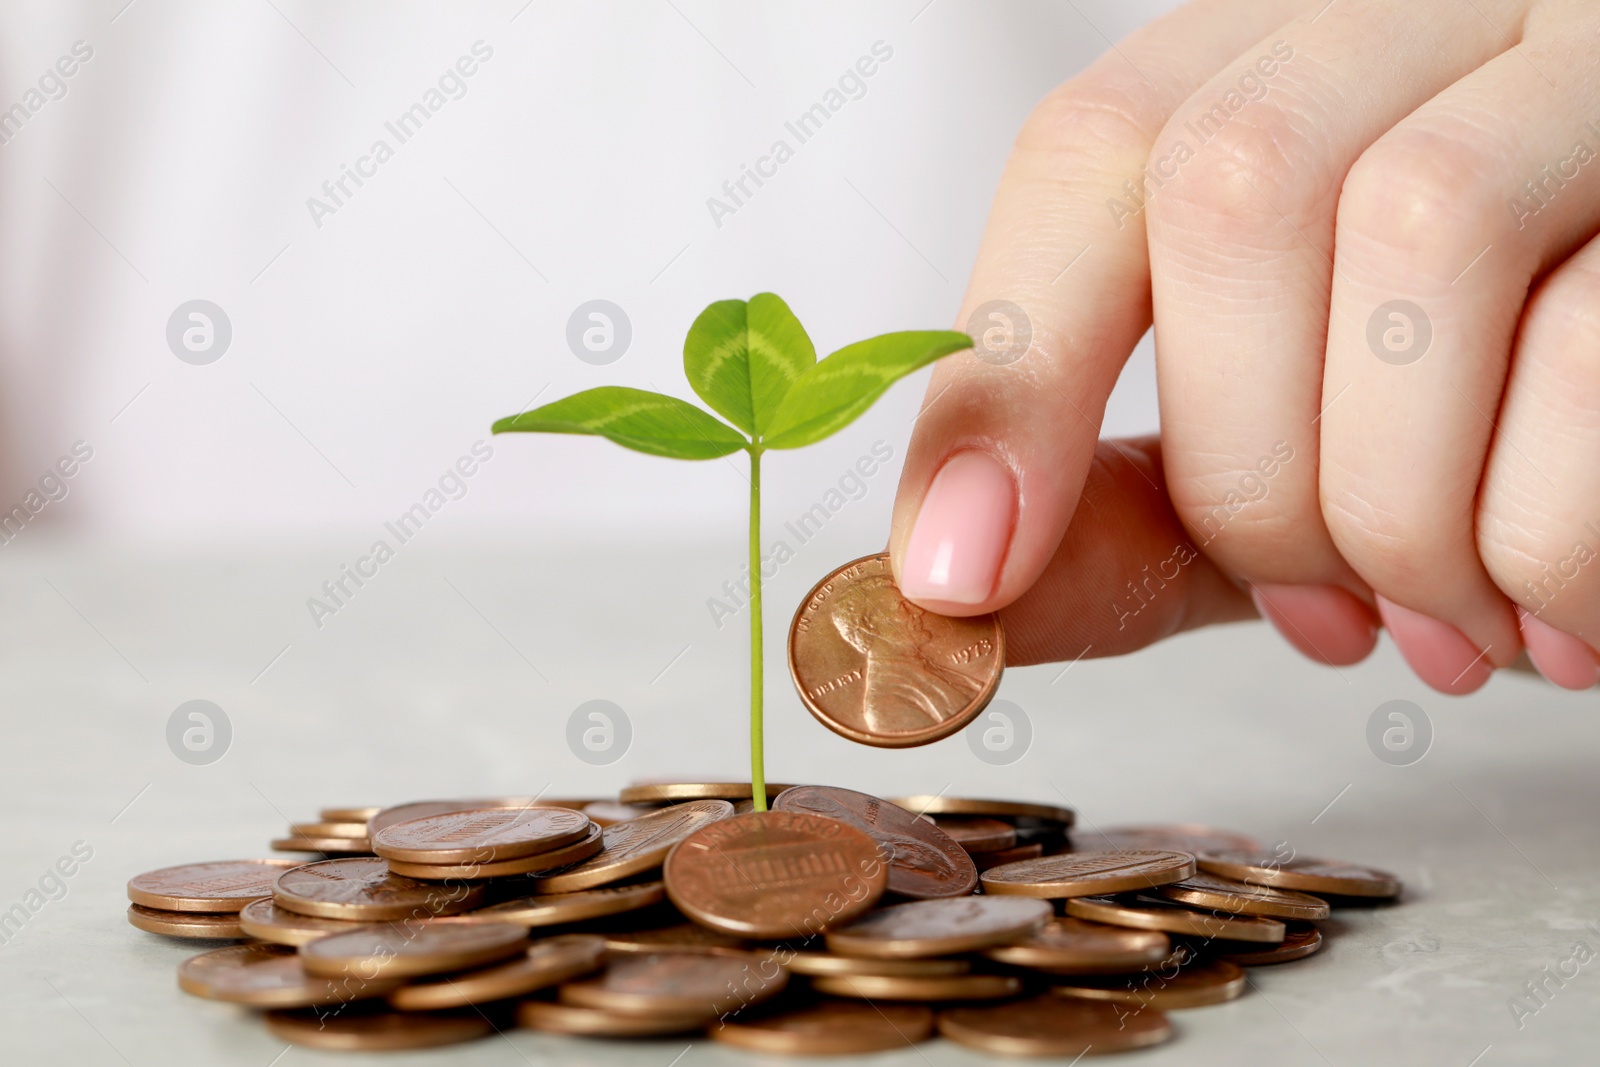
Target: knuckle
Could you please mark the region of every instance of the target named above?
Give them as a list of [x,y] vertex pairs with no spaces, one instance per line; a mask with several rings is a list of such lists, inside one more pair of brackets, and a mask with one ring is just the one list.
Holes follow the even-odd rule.
[[1481,509],[1477,525],[1478,554],[1491,578],[1501,591],[1531,612],[1542,613],[1548,608],[1557,612],[1551,622],[1572,621],[1594,613],[1596,584],[1600,579],[1600,568],[1592,566],[1600,557],[1600,541],[1594,532],[1562,519],[1548,519],[1522,508],[1510,515],[1506,509],[1492,506]]
[[1392,508],[1350,489],[1331,490],[1326,484],[1322,487],[1321,506],[1323,521],[1341,554],[1362,577],[1379,590],[1415,591],[1430,579],[1429,546],[1436,535],[1431,526],[1417,515]]
[[1600,257],[1586,257],[1570,262],[1536,290],[1529,302],[1527,317],[1539,338],[1549,338],[1551,345],[1533,353],[1535,357],[1552,364],[1561,371],[1566,384],[1576,390],[1575,401],[1586,401],[1585,406],[1590,412],[1600,408]]
[[1121,156],[1133,154],[1142,157],[1147,150],[1155,123],[1141,91],[1114,78],[1100,77],[1092,79],[1074,79],[1056,88],[1037,105],[1025,122],[1016,140],[1019,152],[1053,155],[1108,154]]
[[1194,147],[1196,124],[1208,121],[1206,112],[1185,110],[1163,131],[1150,155],[1157,178],[1172,175],[1178,179],[1151,199],[1151,216],[1187,228],[1211,231],[1239,229],[1241,223],[1306,217],[1323,193],[1314,177],[1323,170],[1319,150],[1292,115],[1279,105],[1262,101],[1249,114],[1236,116],[1198,147]]

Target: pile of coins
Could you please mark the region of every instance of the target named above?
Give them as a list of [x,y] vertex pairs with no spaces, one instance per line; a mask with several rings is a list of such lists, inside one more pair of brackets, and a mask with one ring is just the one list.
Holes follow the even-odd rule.
[[256,859],[191,864],[144,873],[128,882],[131,924],[166,937],[237,940],[184,961],[178,984],[195,996],[263,1009],[269,1030],[288,1042],[328,1049],[369,1050],[430,1047],[479,1038],[513,1026],[571,1035],[643,1037],[699,1033],[743,1049],[782,1054],[858,1053],[902,1048],[935,1035],[994,1054],[1074,1056],[1156,1045],[1174,1034],[1166,1011],[1226,1002],[1246,991],[1245,967],[1282,963],[1318,952],[1329,906],[1394,900],[1401,890],[1394,876],[1370,868],[1267,851],[1248,836],[1189,825],[1112,828],[1074,844],[1072,810],[1051,805],[935,796],[884,799],[832,786],[768,786],[769,811],[754,812],[748,783],[652,783],[627,787],[615,801],[488,798],[325,810],[273,846],[323,852],[322,860]]

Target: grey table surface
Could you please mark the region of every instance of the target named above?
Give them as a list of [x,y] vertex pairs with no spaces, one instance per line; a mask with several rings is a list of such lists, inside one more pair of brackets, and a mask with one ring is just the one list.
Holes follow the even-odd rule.
[[[738,545],[571,545],[460,540],[407,547],[317,626],[305,604],[365,540],[357,533],[320,543],[209,551],[38,543],[8,546],[0,563],[0,682],[5,718],[0,909],[13,915],[0,948],[0,1063],[302,1065],[352,1058],[284,1046],[248,1012],[182,995],[173,969],[193,948],[127,926],[123,884],[136,872],[178,862],[266,854],[266,841],[323,805],[528,791],[606,795],[636,776],[743,776],[746,615],[714,623],[705,603],[737,569]],[[1185,636],[1134,656],[1008,671],[1000,694],[1031,723],[1032,739],[1009,766],[982,762],[962,735],[909,752],[864,749],[827,733],[802,711],[783,670],[783,625],[806,587],[833,564],[874,547],[844,540],[809,548],[769,585],[768,777],[830,783],[886,794],[940,792],[1064,801],[1079,810],[1082,829],[1144,821],[1201,821],[1401,873],[1408,889],[1398,907],[1336,913],[1326,951],[1300,964],[1252,970],[1248,993],[1226,1006],[1176,1013],[1177,1038],[1126,1063],[1477,1064],[1592,1062],[1600,1027],[1600,951],[1600,847],[1596,831],[1600,721],[1595,693],[1566,694],[1526,677],[1501,676],[1472,698],[1444,699],[1411,680],[1388,644],[1367,664],[1339,671],[1305,664],[1259,623]],[[387,1063],[692,1065],[743,1062],[747,1056],[707,1042],[587,1042],[516,1030],[466,1047],[388,1055]],[[613,700],[631,721],[631,745],[613,764],[590,767],[567,747],[567,721],[580,703]],[[233,733],[225,755],[207,766],[180,762],[165,740],[173,709],[199,698],[225,709]],[[1411,700],[1433,729],[1426,757],[1405,766],[1381,761],[1368,742],[1369,719],[1389,700]],[[938,1040],[870,1062],[913,1065],[985,1062],[988,1058]],[[48,873],[74,847],[93,854],[58,884]]]

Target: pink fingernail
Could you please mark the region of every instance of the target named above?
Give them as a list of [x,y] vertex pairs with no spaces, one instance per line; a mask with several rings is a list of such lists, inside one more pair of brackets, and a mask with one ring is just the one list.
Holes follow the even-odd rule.
[[1010,473],[991,456],[979,451],[962,451],[950,457],[936,475],[922,503],[905,552],[900,575],[900,588],[907,598],[965,604],[980,604],[992,594],[1010,538],[1016,510],[1016,493]]
[[1520,612],[1521,631],[1528,654],[1534,665],[1547,680],[1563,688],[1574,690],[1586,690],[1600,684],[1600,660],[1589,646],[1579,638],[1556,629],[1530,613]]
[[1487,682],[1495,669],[1485,650],[1480,649],[1456,627],[1390,601],[1380,595],[1377,600],[1380,615],[1406,662],[1423,681],[1436,690],[1453,695],[1463,695],[1475,691]]
[[1290,644],[1307,657],[1325,664],[1345,666],[1359,662],[1371,652],[1377,642],[1378,623],[1370,607],[1347,590],[1329,585],[1258,584],[1251,587],[1252,596],[1258,609]]

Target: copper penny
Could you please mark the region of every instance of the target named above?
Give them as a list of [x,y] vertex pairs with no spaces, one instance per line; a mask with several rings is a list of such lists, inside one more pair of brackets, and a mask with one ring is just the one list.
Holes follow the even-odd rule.
[[651,813],[655,808],[650,806],[626,804],[609,801],[598,801],[585,806],[584,813],[595,822],[603,827]]
[[149,908],[136,904],[130,904],[127,914],[129,923],[138,929],[171,937],[205,940],[232,940],[247,936],[241,928],[238,913],[210,913],[167,911]]
[[1054,912],[1047,901],[1022,897],[969,896],[961,898],[917,901],[883,907],[869,913],[849,925],[830,930],[825,937],[829,950],[844,955],[901,959],[940,956],[975,951],[1027,937],[1045,923]]
[[1209,851],[1198,857],[1200,867],[1207,872],[1249,883],[1308,892],[1360,897],[1389,898],[1397,896],[1401,890],[1400,880],[1388,872],[1340,861],[1302,857],[1282,859],[1270,853],[1241,851]]
[[1071,918],[1054,918],[1026,938],[985,950],[984,955],[997,962],[1058,974],[1126,973],[1162,963],[1171,951],[1171,940],[1164,932],[1127,929]]
[[1122,851],[1068,853],[1008,864],[983,872],[980,877],[985,893],[1023,895],[1048,898],[1065,898],[1148,889],[1192,876],[1196,870],[1194,857],[1186,853],[1163,850],[1126,850]]
[[272,894],[274,880],[283,872],[297,865],[296,861],[280,859],[252,859],[195,863],[164,868],[137,875],[127,883],[127,896],[133,903],[159,910],[221,913],[238,911],[251,901]]
[[518,1025],[531,1029],[576,1036],[609,1037],[641,1037],[664,1036],[703,1029],[717,1018],[715,1013],[702,1011],[674,1014],[628,1014],[588,1007],[529,999],[522,1001],[517,1008]]
[[695,923],[681,923],[674,926],[652,929],[603,933],[608,951],[613,954],[633,954],[667,952],[688,952],[705,954],[746,956],[754,949],[749,941],[718,932]]
[[238,922],[243,935],[264,941],[297,947],[328,934],[344,932],[364,924],[358,921],[322,918],[298,913],[279,907],[271,897],[250,902],[238,915]]
[[933,977],[966,974],[971,970],[971,962],[965,958],[900,959],[854,957],[821,952],[776,950],[776,958],[794,974],[810,976],[827,975],[865,975]]
[[950,976],[906,976],[860,975],[819,976],[810,979],[812,988],[820,993],[857,999],[909,1001],[916,1002],[986,1000],[1016,996],[1023,988],[1021,980],[1015,976],[991,974],[966,974]]
[[1274,919],[1201,910],[1152,896],[1140,895],[1120,898],[1100,897],[1072,898],[1065,903],[1068,916],[1106,924],[1152,930],[1200,938],[1269,943],[1282,942],[1286,932],[1284,924]]
[[573,843],[525,857],[493,862],[454,864],[413,863],[390,859],[386,861],[390,870],[398,875],[427,880],[473,880],[553,870],[588,858],[601,851],[603,829],[584,818],[588,828],[586,836]]
[[1075,812],[1069,808],[1043,803],[939,795],[919,795],[889,798],[895,803],[919,815],[959,815],[988,816],[1011,820],[1027,819],[1069,828],[1075,823]]
[[932,1034],[934,1012],[923,1005],[897,1004],[873,1005],[851,1000],[827,1000],[748,1017],[741,1015],[710,1031],[710,1036],[717,1042],[752,1051],[780,1054],[831,1055],[884,1051],[909,1047]]
[[999,866],[1024,860],[1038,858],[1044,854],[1043,845],[1037,842],[996,851],[971,853],[971,857],[978,871],[982,872]]
[[940,1011],[937,1023],[939,1034],[954,1042],[982,1051],[1003,1055],[1079,1057],[1092,1050],[1096,1053],[1120,1051],[1159,1044],[1172,1037],[1172,1025],[1160,1011],[1127,1012],[1112,1004],[1044,997],[991,1006],[961,1007]]
[[[618,800],[624,804],[650,804],[673,803],[697,800],[723,800],[734,802],[753,798],[753,788],[750,782],[706,782],[651,781],[636,783],[621,789]],[[787,784],[766,782],[765,793],[769,802],[791,786]]]
[[364,825],[383,809],[378,806],[351,806],[347,807],[332,807],[322,808],[319,812],[319,819],[328,822],[357,822]]
[[665,899],[664,885],[660,880],[633,884],[603,887],[566,893],[526,896],[501,902],[461,916],[462,921],[512,922],[529,928],[547,926],[629,912],[659,903]]
[[770,811],[734,817],[707,825],[679,843],[663,866],[668,898],[691,919],[725,933],[752,938],[805,938],[850,921],[873,906],[885,891],[888,865],[880,855],[880,846],[864,832],[839,820],[799,813]]
[[334,1015],[313,1011],[273,1011],[266,1015],[267,1028],[275,1037],[292,1044],[335,1051],[388,1051],[437,1047],[469,1041],[488,1036],[494,1032],[493,1024],[476,1010],[468,1009],[454,1012],[407,1013],[383,1011],[345,1011]]
[[1243,970],[1235,964],[1222,961],[1196,962],[1173,972],[1153,972],[1129,976],[1087,976],[1069,979],[1053,986],[1051,992],[1059,996],[1137,1005],[1162,1011],[1209,1006],[1236,998],[1245,990],[1247,982]]
[[1230,943],[1213,943],[1207,947],[1219,959],[1242,966],[1269,965],[1301,959],[1317,952],[1323,947],[1324,939],[1319,929],[1310,923],[1290,922],[1283,943],[1268,947]]
[[661,866],[673,846],[702,827],[733,816],[733,805],[725,800],[710,799],[679,803],[636,818],[611,824],[602,830],[602,847],[595,855],[574,866],[541,875],[534,883],[534,892],[558,894],[593,888],[655,870]]
[[301,962],[309,974],[333,977],[350,974],[383,977],[410,977],[462,970],[496,962],[525,951],[528,943],[526,928],[512,924],[435,924],[420,922],[365,927],[355,930],[327,935],[300,947]]
[[341,837],[359,839],[367,839],[369,835],[365,822],[322,821],[290,824],[290,836],[314,838],[327,837]]
[[897,805],[854,790],[823,786],[797,786],[784,791],[773,805],[773,810],[802,812],[840,820],[859,828],[888,850],[888,891],[915,899],[966,896],[977,887],[977,868],[965,849],[936,825],[916,817]]
[[564,935],[536,942],[519,955],[505,962],[478,970],[455,974],[435,980],[409,984],[388,995],[389,1003],[398,1010],[427,1011],[462,1007],[520,996],[587,974],[600,966],[606,953],[603,939],[594,935]]
[[381,857],[331,859],[305,864],[282,872],[270,889],[274,902],[281,908],[319,917],[363,921],[387,920],[454,914],[477,907],[484,897],[484,888],[455,882],[444,885],[434,885],[391,873]]
[[359,839],[340,837],[310,838],[297,836],[275,839],[270,842],[270,847],[275,851],[319,853],[325,855],[372,855],[372,849],[369,841],[365,838]]
[[997,615],[951,618],[930,612],[904,599],[895,583],[886,553],[849,562],[821,580],[804,598],[790,626],[788,649],[790,669],[804,705],[824,726],[854,741],[880,747],[907,747],[931,743],[961,730],[981,712],[996,692],[1004,665],[1004,636]]
[[501,807],[440,814],[389,825],[372,836],[373,851],[387,859],[433,865],[487,864],[545,853],[585,838],[594,824],[583,813],[561,808],[505,808]]
[[520,808],[534,806],[565,807],[561,804],[550,804],[532,796],[416,801],[381,809],[368,819],[368,833],[374,835],[391,825],[433,815],[498,807]]
[[701,1010],[713,1016],[761,1002],[779,993],[788,982],[788,971],[773,960],[754,955],[743,957],[682,953],[628,955],[612,960],[599,976],[562,985],[557,996],[564,1003],[627,1014],[685,1015]]
[[382,995],[398,987],[398,980],[345,976],[334,978],[312,976],[304,971],[299,955],[285,946],[253,943],[210,951],[188,959],[178,969],[179,988],[195,996],[265,1008],[307,1007],[339,1004]]
[[1248,835],[1197,824],[1145,824],[1103,828],[1085,836],[1085,849],[1162,849],[1192,853],[1214,850],[1259,850],[1261,846],[1256,839]]
[[1153,892],[1162,898],[1200,908],[1279,919],[1314,920],[1328,917],[1330,911],[1328,903],[1320,898],[1296,891],[1251,884],[1202,872],[1183,881],[1159,887]]
[[1014,847],[1017,841],[1016,828],[1009,823],[993,818],[981,816],[938,816],[933,818],[935,824],[970,853],[994,852]]

